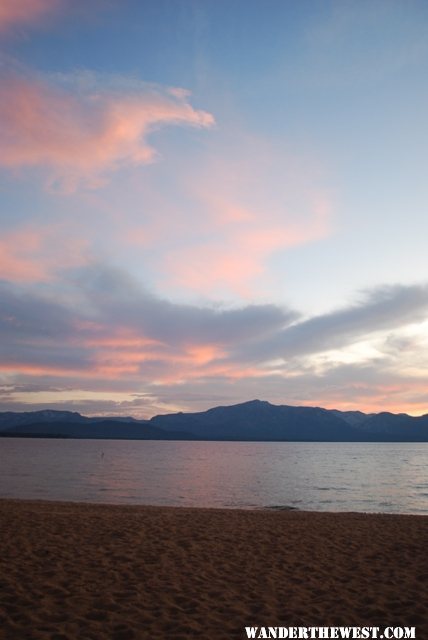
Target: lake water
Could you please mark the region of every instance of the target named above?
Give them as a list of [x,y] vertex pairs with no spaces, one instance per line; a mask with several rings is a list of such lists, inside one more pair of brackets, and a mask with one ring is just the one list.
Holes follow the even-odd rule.
[[428,443],[272,443],[230,442],[142,441],[27,439],[0,438],[0,497],[130,504],[243,508],[290,507],[305,510],[413,513],[428,514]]

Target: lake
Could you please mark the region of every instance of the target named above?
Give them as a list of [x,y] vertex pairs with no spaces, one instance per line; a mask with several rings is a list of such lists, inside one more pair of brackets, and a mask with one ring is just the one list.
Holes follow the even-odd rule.
[[295,508],[304,510],[378,512],[428,514],[428,443],[300,443],[152,441],[39,439],[0,438],[0,498],[13,498],[94,502],[102,503],[243,508]]

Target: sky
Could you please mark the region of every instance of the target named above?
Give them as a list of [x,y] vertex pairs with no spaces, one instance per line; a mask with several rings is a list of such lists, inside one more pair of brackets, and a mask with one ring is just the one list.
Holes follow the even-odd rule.
[[90,415],[130,415],[140,418],[177,411],[198,411],[257,398],[276,403],[375,412],[382,410],[420,415],[428,412],[428,181],[425,175],[428,163],[428,4],[421,0],[26,0],[0,0],[0,412],[66,408]]

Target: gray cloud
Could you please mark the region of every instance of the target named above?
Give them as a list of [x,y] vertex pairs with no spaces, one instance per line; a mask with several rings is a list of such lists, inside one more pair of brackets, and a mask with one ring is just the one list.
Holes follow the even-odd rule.
[[5,340],[8,336],[16,338],[30,338],[63,337],[72,333],[73,327],[73,315],[70,311],[48,297],[17,288],[7,283],[0,281],[0,336]]
[[[158,377],[165,369],[165,357],[173,360],[187,347],[202,345],[229,345],[274,333],[294,320],[298,314],[272,305],[251,305],[238,309],[215,309],[172,303],[147,292],[125,273],[120,270],[98,265],[79,271],[66,285],[70,294],[67,302],[52,290],[48,293],[3,283],[0,287],[0,354],[2,363],[63,369],[73,379],[78,371],[89,371],[103,350],[103,341],[123,332],[136,338],[149,339],[162,343],[145,347],[146,359],[140,368],[144,377]],[[117,356],[113,349],[109,357],[113,365]],[[46,374],[52,385],[52,378],[46,370]]]
[[234,380],[208,377],[186,382],[179,385],[167,384],[160,386],[147,386],[147,389],[157,396],[159,403],[178,405],[189,411],[205,410],[215,405],[228,405],[254,398],[264,399],[276,404],[307,405],[329,406],[331,408],[345,404],[351,409],[363,409],[372,403],[377,405],[379,411],[395,404],[395,407],[405,404],[426,405],[426,386],[428,382],[428,372],[425,378],[419,380],[419,386],[409,390],[413,382],[406,376],[388,369],[388,360],[373,363],[333,364],[319,373],[307,368],[294,371],[293,376],[281,375],[264,375]]
[[100,265],[95,265],[78,272],[76,282],[87,299],[92,311],[110,325],[126,326],[151,338],[173,345],[192,343],[211,343],[228,344],[266,336],[279,330],[297,319],[298,314],[294,311],[271,304],[259,305],[250,305],[237,309],[215,309],[175,303],[159,298],[141,288],[128,274],[120,270]]
[[340,348],[359,338],[377,331],[390,329],[421,321],[427,317],[428,307],[428,284],[407,286],[401,285],[379,287],[366,293],[362,300],[357,304],[299,322],[277,333],[266,340],[261,340],[251,346],[244,348],[245,353],[241,352],[244,357],[260,361],[276,357],[286,358]]
[[[42,390],[56,392],[78,390],[129,394],[129,402],[83,399],[71,404],[75,409],[90,412],[129,413],[146,417],[152,413],[165,411],[165,406],[204,409],[215,404],[226,404],[259,397],[278,403],[301,404],[345,401],[359,406],[363,399],[376,398],[387,384],[403,389],[406,385],[399,366],[400,351],[409,352],[410,361],[418,363],[418,337],[406,338],[399,330],[406,325],[423,321],[428,312],[428,285],[381,287],[365,293],[356,304],[302,321],[295,311],[273,305],[248,305],[239,309],[203,308],[196,305],[177,304],[149,293],[123,271],[100,265],[93,266],[70,274],[66,283],[67,299],[55,287],[31,290],[4,283],[0,285],[0,357],[6,371],[12,372],[0,378],[0,405],[2,409],[15,407],[15,393],[32,394],[37,408],[37,393]],[[379,342],[379,355],[368,362],[347,364],[318,359],[318,368],[313,367],[310,356],[327,350],[344,348],[378,331],[390,331]],[[219,345],[227,354],[207,363],[193,362],[187,349],[200,345]],[[114,373],[115,364],[142,351],[145,357],[135,359],[135,368],[129,373]],[[159,341],[153,346],[120,346],[120,335]],[[407,384],[406,401],[422,404],[419,388],[412,395]],[[270,368],[269,361],[282,357],[284,364]],[[113,367],[112,375],[103,375],[103,365]],[[109,339],[119,335],[119,345],[109,344]]]

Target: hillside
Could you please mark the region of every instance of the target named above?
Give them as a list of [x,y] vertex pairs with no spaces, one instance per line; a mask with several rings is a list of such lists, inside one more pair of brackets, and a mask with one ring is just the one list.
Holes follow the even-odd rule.
[[23,437],[111,438],[116,439],[174,439],[268,441],[389,442],[428,442],[428,415],[413,417],[406,414],[395,414],[384,412],[377,414],[365,414],[359,411],[344,412],[314,407],[302,407],[283,405],[277,406],[265,401],[255,400],[235,405],[216,407],[203,412],[159,415],[149,420],[139,420],[129,417],[85,417],[76,412],[58,411],[45,411],[18,413],[8,412],[0,413],[0,436]]

